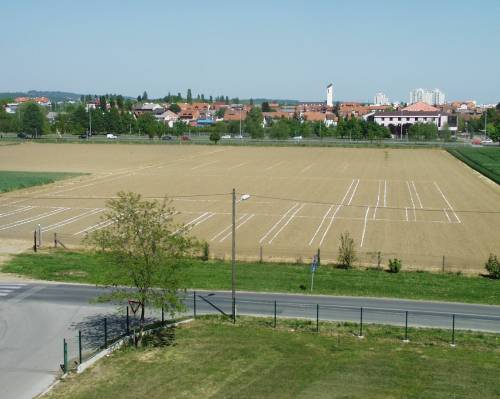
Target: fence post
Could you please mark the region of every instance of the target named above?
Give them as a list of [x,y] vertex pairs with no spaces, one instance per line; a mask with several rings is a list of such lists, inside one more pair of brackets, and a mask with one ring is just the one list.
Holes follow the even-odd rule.
[[277,324],[277,302],[275,299],[274,304],[274,327],[272,328],[276,328]]
[[34,241],[33,250],[36,254],[37,250],[37,232],[35,228],[34,233]]
[[452,341],[451,346],[454,347],[455,347],[455,314],[453,314],[452,317]]
[[363,307],[360,307],[360,325],[358,338],[363,338]]
[[54,236],[54,248],[57,248],[57,234],[55,231]]
[[233,324],[237,323],[236,322],[236,302],[234,296],[232,299],[233,318]]
[[405,314],[405,337],[403,342],[409,342],[408,335],[408,311],[406,311]]
[[162,303],[161,312],[161,318],[162,324],[163,326],[165,322],[164,315],[164,306]]
[[193,313],[195,319],[197,317],[196,298],[196,291],[194,291],[193,294]]
[[263,263],[263,248],[261,244],[259,251],[259,262],[262,263]]
[[41,247],[42,245],[42,235],[41,224],[38,224],[37,228],[38,230],[38,246]]
[[63,339],[63,369],[64,373],[67,373],[68,369],[68,361],[67,344],[66,339]]
[[[317,304],[316,309],[316,332],[319,333],[319,304]],[[319,250],[318,253],[319,255]]]
[[108,346],[108,339],[107,322],[107,318],[104,318],[104,347],[107,348]]
[[129,319],[129,306],[127,306],[126,309],[126,334],[128,335],[130,334],[130,330],[129,326],[130,328]]
[[445,270],[445,257],[443,254],[442,261],[442,271],[444,274]]
[[317,265],[319,268],[320,264],[320,258],[321,260],[320,255],[320,248],[318,248],[317,253]]
[[78,342],[79,360],[79,364],[82,364],[82,334],[80,329],[78,332]]

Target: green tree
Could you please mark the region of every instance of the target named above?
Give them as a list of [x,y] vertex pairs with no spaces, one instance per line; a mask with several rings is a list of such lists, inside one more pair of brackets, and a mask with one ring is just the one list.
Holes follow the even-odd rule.
[[137,125],[139,130],[141,134],[146,134],[152,140],[158,132],[158,123],[155,118],[151,113],[144,113],[138,118]]
[[187,132],[188,128],[185,122],[178,120],[173,125],[173,134],[177,136],[180,136]]
[[34,136],[38,136],[42,134],[45,121],[45,117],[43,112],[40,106],[34,103],[30,102],[23,109],[21,122],[22,130],[27,133],[31,134]]
[[452,136],[452,133],[447,122],[443,125],[443,129],[441,129],[438,133],[439,137],[444,141],[450,141]]
[[210,141],[214,142],[216,145],[221,138],[220,133],[216,131],[212,131],[209,137]]
[[[110,200],[107,204],[108,210],[102,220],[113,221],[108,227],[94,232],[86,239],[86,243],[95,250],[104,252],[110,257],[109,284],[114,287],[112,293],[103,297],[109,300],[135,300],[141,308],[140,329],[137,342],[141,344],[145,320],[145,306],[165,309],[172,316],[183,308],[179,293],[180,288],[179,275],[179,260],[196,254],[199,250],[199,245],[195,240],[186,236],[187,229],[178,230],[173,222],[175,210],[166,199],[162,202],[143,200],[140,194],[120,192],[117,199]],[[122,287],[124,280],[132,285],[133,289]]]
[[433,140],[437,138],[438,130],[437,126],[433,123],[419,123],[414,124],[409,128],[408,133],[410,139],[415,140]]
[[124,99],[122,95],[118,95],[116,98],[116,104],[120,110],[123,110],[124,108]]
[[169,110],[175,113],[179,113],[181,110],[180,106],[176,103],[172,103],[171,105],[170,103]]
[[225,110],[227,109],[224,108],[220,108],[215,112],[215,116],[218,118],[223,118],[225,114]]
[[263,123],[263,117],[261,109],[257,107],[253,107],[248,113],[245,120],[245,130],[253,139],[264,138],[264,131],[262,123]]
[[99,99],[99,106],[102,111],[106,111],[107,109],[107,100],[105,96],[100,96]]
[[262,111],[263,112],[272,112],[272,110],[269,104],[269,102],[265,101],[264,102],[263,101],[261,105]]
[[271,138],[282,140],[287,139],[290,137],[291,130],[286,120],[282,118],[273,124],[270,128],[269,133]]
[[148,101],[148,95],[146,91],[144,91],[142,97],[142,101]]
[[112,108],[107,112],[105,113],[106,127],[107,132],[118,133],[121,131],[121,120],[119,112],[116,108]]
[[188,89],[187,92],[187,103],[191,104],[192,102],[192,94],[191,89]]
[[340,238],[340,243],[338,251],[338,263],[340,267],[348,269],[352,267],[357,258],[354,241],[351,237],[348,231],[344,232],[346,233],[341,233]]

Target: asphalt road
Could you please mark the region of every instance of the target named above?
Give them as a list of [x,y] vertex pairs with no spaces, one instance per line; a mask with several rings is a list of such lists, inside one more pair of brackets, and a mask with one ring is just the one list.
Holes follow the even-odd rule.
[[[16,399],[31,398],[48,387],[59,373],[63,355],[62,339],[66,338],[73,345],[78,330],[88,331],[101,329],[104,316],[118,321],[109,328],[123,328],[123,308],[118,310],[116,305],[91,302],[106,290],[92,286],[42,283],[0,283],[0,399]],[[301,317],[315,319],[317,311],[321,320],[360,321],[362,307],[363,322],[404,325],[408,311],[408,326],[436,327],[451,329],[455,313],[455,328],[488,331],[500,333],[500,306],[477,305],[441,302],[372,298],[318,296],[306,295],[238,292],[237,297],[237,314],[274,316],[275,300],[277,317]],[[198,313],[219,313],[215,307],[226,313],[231,313],[231,293],[198,291],[196,305]],[[193,314],[194,292],[186,292],[185,301],[188,308],[187,314]],[[91,335],[99,341],[103,338],[98,335]],[[146,314],[150,317],[160,317],[156,314]],[[96,346],[100,342],[85,342]]]

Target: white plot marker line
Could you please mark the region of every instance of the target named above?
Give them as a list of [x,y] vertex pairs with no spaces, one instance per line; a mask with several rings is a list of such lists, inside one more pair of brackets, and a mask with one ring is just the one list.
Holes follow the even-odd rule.
[[270,166],[264,169],[266,170],[270,170],[284,163],[284,161],[281,161],[277,163]]
[[351,203],[354,197],[360,181],[360,179],[357,179],[357,182],[355,186],[351,196],[348,203],[347,204],[347,205],[351,205]]
[[[250,214],[247,218],[235,227],[235,230],[237,230],[244,225],[256,215],[254,214]],[[232,234],[232,231],[231,231],[225,235],[219,242],[222,242]]]
[[414,181],[411,182],[415,193],[418,201],[419,203],[420,208],[423,209],[423,206],[419,195],[415,185]]
[[333,204],[332,206],[330,206],[326,213],[324,215],[321,221],[321,222],[316,230],[309,243],[309,246],[311,246],[313,242],[324,223],[328,215],[332,209],[333,208]]
[[387,180],[384,180],[384,202],[383,200],[384,205],[382,206],[387,207]]
[[451,210],[458,223],[461,223],[461,221],[456,213],[448,200],[436,182],[434,180],[434,184],[437,189],[440,193],[444,200],[448,206],[448,209]]
[[409,222],[408,213],[408,207],[405,207],[406,222]]
[[293,219],[297,214],[305,205],[306,204],[302,204],[299,208],[297,208],[289,218],[275,234],[268,242],[268,244],[271,244],[272,242],[281,232]]
[[47,212],[43,214],[38,215],[34,217],[24,219],[0,226],[0,231],[16,227],[21,225],[40,220],[44,218],[52,216],[70,209],[71,208],[57,208],[57,209],[50,212]]
[[206,216],[210,212],[205,212],[203,213],[194,219],[185,224],[174,232],[172,233],[175,234],[187,228],[192,224],[197,222],[200,219]]
[[[232,227],[232,223],[225,228],[210,239],[210,241],[214,241],[215,240],[223,234],[227,232]],[[236,221],[237,224],[241,219],[242,219],[247,216],[247,214],[243,214],[243,215],[239,217]]]
[[447,208],[443,208],[444,213],[446,216],[449,223],[451,223],[451,219],[446,209]]
[[319,246],[321,246],[326,236],[332,225],[336,215],[342,206],[346,199],[355,181],[355,179],[353,179],[345,194],[340,203],[336,208],[333,214],[330,219],[330,221],[327,227],[324,232],[322,237],[319,243]]
[[309,170],[314,165],[312,164],[309,165],[305,167],[301,170],[301,173],[303,173]]
[[218,162],[220,161],[216,160],[215,161],[211,161],[206,163],[204,163],[200,165],[192,167],[191,170],[194,170],[208,166]]
[[99,230],[100,229],[108,226],[113,223],[113,221],[107,220],[105,220],[91,226],[86,227],[86,228],[79,231],[73,234],[73,236],[76,236],[85,233],[95,230]]
[[216,213],[210,212],[205,217],[200,219],[195,223],[190,225],[188,229],[189,230],[193,229],[194,228],[200,224],[205,222],[209,219],[216,215]]
[[287,217],[287,215],[295,209],[295,208],[300,205],[297,203],[295,203],[292,207],[285,212],[282,216],[266,233],[259,241],[259,243],[261,243],[266,239],[268,235],[272,233],[282,221],[283,220]]
[[18,213],[25,212],[34,208],[33,206],[24,206],[24,207],[8,212],[0,214],[0,219],[1,217],[5,217]]
[[414,221],[416,221],[416,216],[415,203],[414,201],[412,192],[408,181],[406,181],[407,186],[411,201],[412,205],[412,207],[414,215]]
[[80,214],[50,225],[46,226],[42,228],[42,232],[44,232],[52,230],[75,222],[87,216],[93,215],[104,211],[104,209],[92,209],[92,210],[84,212]]
[[228,170],[232,170],[238,168],[247,164],[249,162],[244,162],[233,166],[229,168],[228,169]]
[[377,208],[378,210],[380,200],[381,188],[382,183],[383,182],[379,181],[378,188],[377,200],[376,205],[374,210],[372,219],[375,220],[376,218]]
[[361,239],[360,246],[361,247],[363,247],[366,230],[367,227],[368,215],[370,207],[368,206],[365,213],[364,221],[364,225]]

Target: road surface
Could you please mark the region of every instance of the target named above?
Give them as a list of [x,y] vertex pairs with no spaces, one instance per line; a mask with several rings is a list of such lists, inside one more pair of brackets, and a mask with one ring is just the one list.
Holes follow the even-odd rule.
[[[112,319],[117,312],[117,305],[91,302],[107,290],[92,286],[82,285],[39,283],[0,283],[0,399],[16,399],[31,398],[46,389],[60,372],[63,351],[62,340],[66,337],[73,344],[77,329],[100,328],[104,315]],[[409,325],[451,329],[454,313],[456,328],[500,332],[500,306],[479,305],[441,302],[374,298],[317,296],[308,295],[238,292],[237,297],[237,314],[274,316],[274,300],[276,304],[277,317],[298,317],[315,318],[318,310],[320,320],[360,321],[362,306],[363,322],[404,325],[407,311]],[[197,291],[197,313],[218,313],[216,309],[204,301],[201,296],[226,313],[231,313],[231,292],[217,292]],[[193,292],[186,292],[185,299],[188,315],[193,313]],[[123,316],[123,308],[119,311]]]

